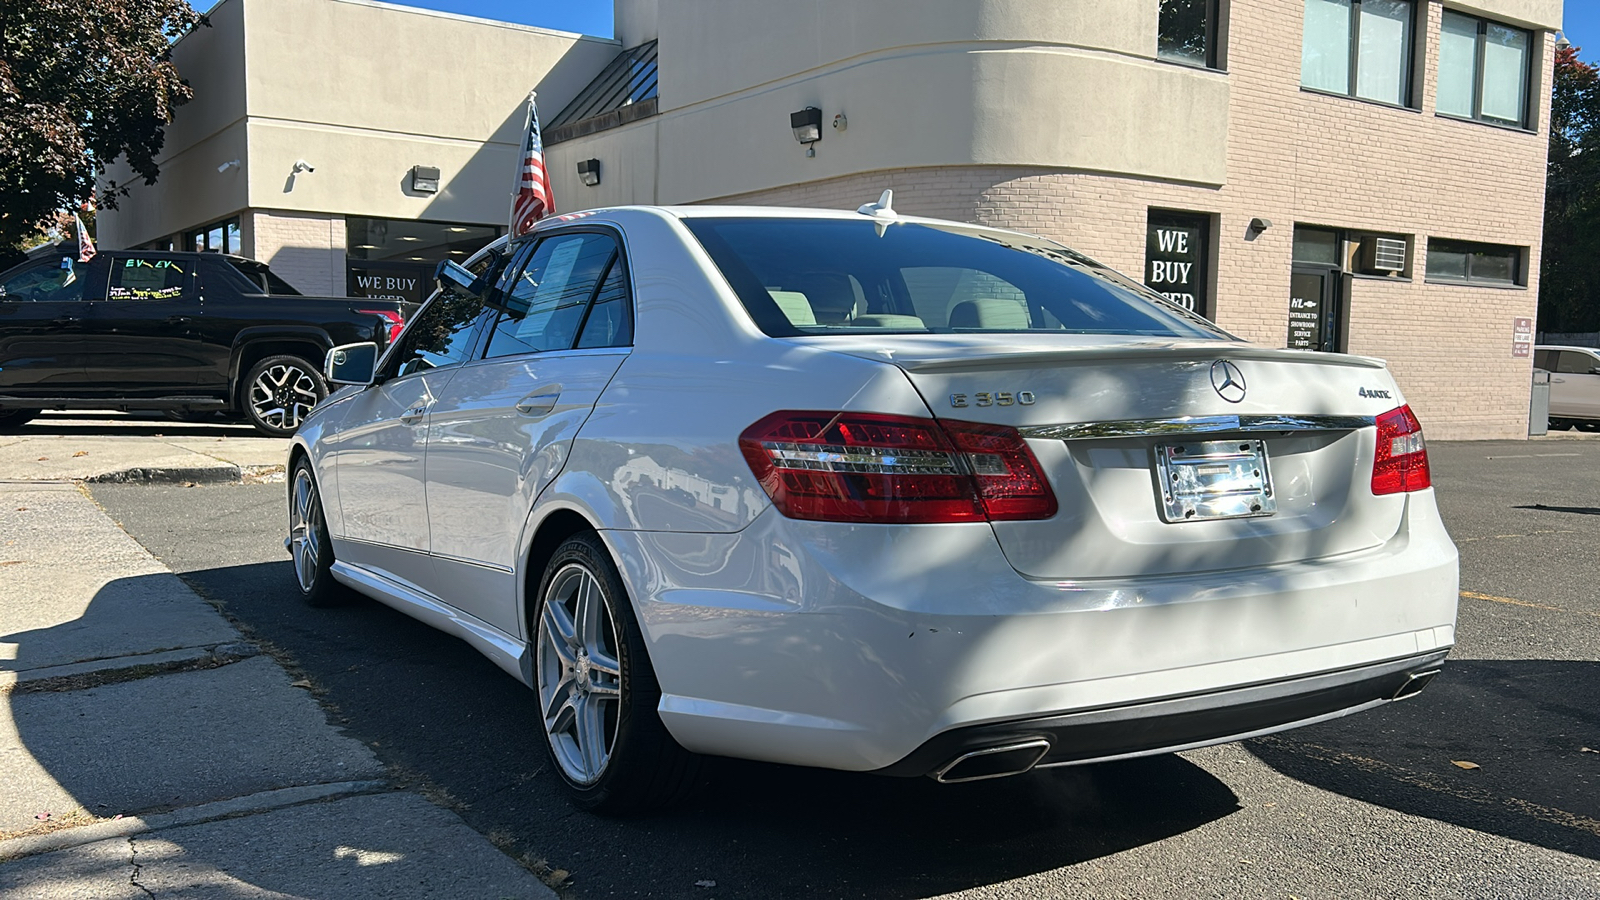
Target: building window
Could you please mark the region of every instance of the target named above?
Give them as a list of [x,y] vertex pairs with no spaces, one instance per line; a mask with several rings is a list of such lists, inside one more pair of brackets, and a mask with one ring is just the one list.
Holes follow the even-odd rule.
[[1145,270],[1145,284],[1175,303],[1210,320],[1216,316],[1209,299],[1209,235],[1211,228],[1211,217],[1203,214],[1183,213],[1151,209],[1147,215],[1147,258]]
[[1414,0],[1306,0],[1302,54],[1302,87],[1400,106],[1410,105],[1414,10]]
[[1439,58],[1437,112],[1442,115],[1473,119],[1516,127],[1526,127],[1528,119],[1532,38],[1531,32],[1445,10],[1441,30]]
[[242,246],[239,217],[235,217],[186,233],[184,240],[184,249],[191,251],[212,252],[240,255],[242,251]]
[[1521,286],[1526,284],[1522,264],[1524,251],[1518,247],[1474,243],[1442,239],[1429,239],[1426,268],[1428,281],[1448,282],[1502,286]]
[[1217,68],[1216,44],[1217,0],[1160,0],[1159,13],[1159,31],[1157,56],[1161,59],[1199,67]]
[[460,263],[499,236],[501,227],[443,222],[346,216],[347,292],[350,296],[423,301],[431,291],[431,276],[439,261],[447,259]]

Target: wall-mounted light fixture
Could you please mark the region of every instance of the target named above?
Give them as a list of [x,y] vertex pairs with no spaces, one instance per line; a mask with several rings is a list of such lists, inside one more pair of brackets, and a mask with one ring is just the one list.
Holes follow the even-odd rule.
[[820,140],[822,115],[821,110],[815,107],[807,107],[791,114],[791,127],[796,141],[807,146],[807,156],[815,156],[814,144]]
[[416,192],[423,193],[437,193],[439,189],[440,173],[439,168],[419,165],[412,167],[410,175],[411,189]]
[[601,182],[600,163],[598,159],[591,158],[577,161],[577,174],[584,185],[592,187],[597,185]]
[[1273,223],[1269,220],[1261,217],[1251,218],[1248,228],[1252,235],[1257,235],[1271,228]]

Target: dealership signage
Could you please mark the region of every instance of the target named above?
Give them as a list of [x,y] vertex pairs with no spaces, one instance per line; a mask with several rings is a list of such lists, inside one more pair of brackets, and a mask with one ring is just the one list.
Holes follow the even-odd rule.
[[1207,248],[1209,216],[1152,210],[1148,216],[1145,284],[1185,308],[1208,318],[1213,317],[1209,295],[1209,255]]
[[434,266],[430,264],[392,263],[350,260],[347,269],[347,296],[377,299],[398,300],[421,303],[431,291],[431,276]]

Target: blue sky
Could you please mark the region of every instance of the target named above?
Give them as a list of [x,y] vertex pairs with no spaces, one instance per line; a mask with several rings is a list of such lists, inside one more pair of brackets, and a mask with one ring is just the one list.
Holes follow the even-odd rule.
[[[400,4],[531,25],[558,30],[604,37],[613,36],[613,0],[390,0]],[[198,10],[207,11],[219,0],[191,0],[191,5]],[[1577,0],[1566,0],[1570,5]]]
[[1569,41],[1583,49],[1580,58],[1589,62],[1600,61],[1600,3],[1595,0],[1564,0],[1564,31]]

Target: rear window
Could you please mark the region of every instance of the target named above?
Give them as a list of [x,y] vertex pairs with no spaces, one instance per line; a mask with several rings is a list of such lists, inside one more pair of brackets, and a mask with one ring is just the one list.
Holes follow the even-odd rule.
[[251,260],[232,259],[228,260],[230,266],[252,284],[258,292],[273,295],[301,295],[299,291],[271,271],[266,264]]
[[998,333],[1053,332],[1224,339],[1229,337],[1210,323],[1098,263],[1048,241],[955,226],[823,219],[695,218],[683,220],[720,269],[758,326],[771,336],[835,333]]

